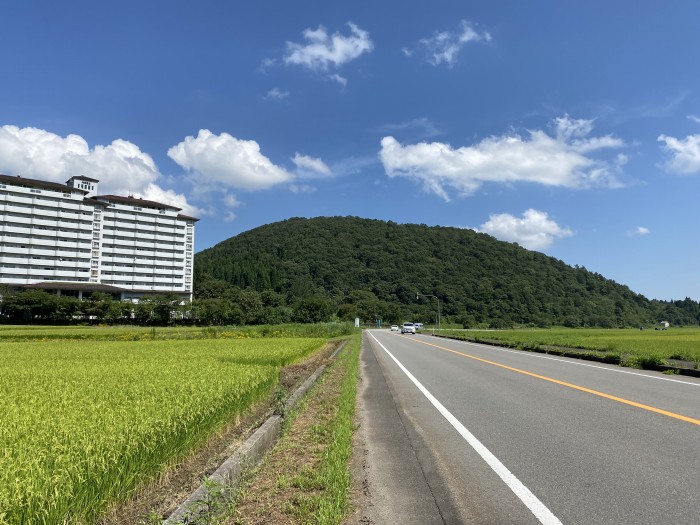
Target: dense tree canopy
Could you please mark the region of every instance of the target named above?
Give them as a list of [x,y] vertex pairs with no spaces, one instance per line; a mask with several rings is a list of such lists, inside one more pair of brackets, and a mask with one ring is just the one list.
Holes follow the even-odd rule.
[[[582,267],[572,267],[552,257],[466,229],[395,223],[351,217],[313,218],[295,218],[250,230],[197,254],[195,258],[195,298],[231,296],[233,289],[275,296],[275,304],[267,304],[271,309],[290,308],[292,317],[312,318],[310,310],[328,312],[323,306],[334,305],[335,315],[344,321],[360,316],[365,322],[380,318],[389,323],[412,319],[430,323],[435,319],[438,298],[445,321],[470,326],[548,325],[619,327],[655,323],[663,319],[677,325],[699,323],[700,305],[689,299],[681,301],[651,301],[626,287]],[[416,298],[417,293],[435,297]]]

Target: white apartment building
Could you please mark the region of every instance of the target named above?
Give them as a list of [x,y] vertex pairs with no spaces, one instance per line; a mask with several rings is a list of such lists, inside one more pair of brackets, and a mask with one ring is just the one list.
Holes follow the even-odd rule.
[[100,290],[122,299],[137,300],[144,295],[173,292],[187,299],[192,298],[194,227],[198,219],[181,214],[181,208],[140,198],[97,194],[98,180],[81,176],[72,177],[64,184],[4,175],[0,175],[0,285],[51,289],[57,293],[82,297],[83,293]]

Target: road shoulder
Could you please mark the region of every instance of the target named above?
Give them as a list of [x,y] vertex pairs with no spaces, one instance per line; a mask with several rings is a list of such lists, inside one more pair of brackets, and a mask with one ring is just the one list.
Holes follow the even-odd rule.
[[420,462],[415,442],[416,438],[405,426],[403,412],[397,405],[388,380],[375,352],[377,348],[366,333],[363,338],[360,367],[361,375],[357,398],[356,417],[357,428],[354,438],[354,446],[351,468],[353,482],[352,491],[353,509],[345,521],[346,525],[361,524],[365,525],[399,523],[441,524],[445,522],[436,502]]

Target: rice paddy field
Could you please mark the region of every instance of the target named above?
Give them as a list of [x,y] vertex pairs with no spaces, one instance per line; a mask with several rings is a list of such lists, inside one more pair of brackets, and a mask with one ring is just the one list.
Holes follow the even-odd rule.
[[323,328],[324,336],[302,337],[304,329],[281,328],[240,331],[224,329],[208,333],[199,329],[158,329],[2,327],[0,333],[0,524],[85,524],[94,522],[114,502],[129,496],[140,484],[157,476],[164,466],[185,455],[224,423],[237,417],[253,404],[269,396],[277,386],[281,368],[301,360],[320,349],[339,328]]
[[700,365],[700,328],[673,328],[666,330],[610,329],[576,329],[562,328],[540,329],[488,330],[442,330],[444,336],[477,342],[499,342],[508,346],[529,349],[556,347],[578,349],[602,353],[610,357],[620,359],[621,364],[632,366],[642,366],[646,363],[664,364],[670,360],[686,361],[697,369]]

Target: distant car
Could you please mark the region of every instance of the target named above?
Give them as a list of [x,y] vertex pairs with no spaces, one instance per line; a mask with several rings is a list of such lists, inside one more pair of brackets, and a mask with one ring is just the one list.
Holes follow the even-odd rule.
[[415,326],[414,323],[408,322],[404,323],[401,328],[401,333],[404,334],[415,334],[416,332]]
[[391,325],[391,331],[394,332],[398,332],[399,330],[399,326],[397,325]]
[[416,333],[421,332],[422,332],[424,327],[423,323],[414,323],[415,328],[416,332]]

